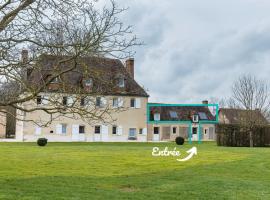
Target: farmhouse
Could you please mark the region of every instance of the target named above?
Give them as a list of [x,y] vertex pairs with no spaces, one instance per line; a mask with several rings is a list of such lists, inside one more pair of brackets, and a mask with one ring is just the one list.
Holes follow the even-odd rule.
[[216,114],[211,112],[208,107],[208,101],[203,101],[202,105],[190,105],[184,104],[180,105],[160,104],[149,104],[148,135],[148,140],[159,141],[167,141],[174,140],[177,136],[181,136],[190,141],[215,140],[215,123],[218,121],[214,115]]

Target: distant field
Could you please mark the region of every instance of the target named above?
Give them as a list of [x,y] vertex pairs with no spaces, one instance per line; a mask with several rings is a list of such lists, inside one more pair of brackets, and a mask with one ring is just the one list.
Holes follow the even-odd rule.
[[270,148],[240,148],[218,147],[212,142],[200,144],[186,145],[177,148],[186,156],[185,151],[196,145],[199,154],[186,162],[179,162],[173,157],[151,157],[152,148],[156,146],[163,148],[167,146],[171,149],[175,147],[175,143],[50,143],[45,147],[39,147],[32,143],[0,143],[0,199],[10,199],[14,200],[21,199],[77,199],[151,199],[155,200],[160,199],[245,199],[270,199]]

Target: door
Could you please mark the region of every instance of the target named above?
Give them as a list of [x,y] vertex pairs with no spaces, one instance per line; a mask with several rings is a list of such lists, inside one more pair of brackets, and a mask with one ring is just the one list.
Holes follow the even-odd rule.
[[72,141],[79,141],[79,125],[72,125]]
[[108,133],[108,126],[103,126],[105,125],[101,126],[101,137],[102,141],[106,142],[109,140],[108,136],[109,138]]
[[196,127],[192,127],[192,141],[197,141],[198,139],[198,128]]
[[154,127],[153,137],[153,141],[160,141],[160,128],[158,127]]

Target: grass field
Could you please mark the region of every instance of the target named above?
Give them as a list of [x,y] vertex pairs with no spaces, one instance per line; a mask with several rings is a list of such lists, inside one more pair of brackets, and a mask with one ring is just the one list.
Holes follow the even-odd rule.
[[32,143],[0,143],[0,199],[54,199],[138,199],[246,199],[270,199],[270,148],[240,148],[218,147],[212,142],[207,143],[181,146],[177,147],[183,155],[181,157],[186,157],[185,151],[196,145],[199,154],[186,162],[178,162],[175,157],[152,157],[152,148],[156,146],[162,148],[167,146],[172,150],[176,145],[172,143],[50,143],[45,147],[39,147]]

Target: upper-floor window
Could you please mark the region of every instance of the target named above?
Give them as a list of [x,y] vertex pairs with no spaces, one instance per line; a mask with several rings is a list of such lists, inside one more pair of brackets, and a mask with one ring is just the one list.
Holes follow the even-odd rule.
[[68,98],[65,96],[62,98],[62,103],[63,105],[67,105]]
[[154,121],[160,121],[160,113],[154,113]]
[[116,108],[119,106],[118,98],[113,98],[113,107]]
[[135,108],[135,98],[131,98],[130,101],[130,106],[131,108]]
[[39,105],[42,103],[42,97],[41,96],[37,96],[36,102],[38,106]]
[[101,107],[101,97],[96,97],[96,105],[97,107]]
[[123,78],[119,78],[118,77],[117,82],[118,87],[122,87],[121,88],[125,87],[125,79]]
[[83,96],[80,101],[80,106],[85,106],[85,98]]

